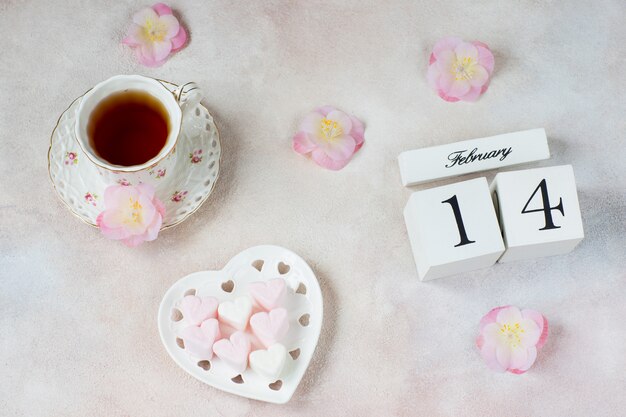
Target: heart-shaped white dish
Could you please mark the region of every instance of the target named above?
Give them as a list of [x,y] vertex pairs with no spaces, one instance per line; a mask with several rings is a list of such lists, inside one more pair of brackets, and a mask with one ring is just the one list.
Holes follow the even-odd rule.
[[[253,399],[280,404],[288,402],[295,391],[309,364],[318,341],[323,317],[323,301],[318,281],[308,264],[296,254],[284,248],[266,245],[250,248],[238,254],[220,271],[202,271],[185,276],[169,288],[161,302],[158,314],[158,325],[161,338],[166,350],[178,365],[191,375],[203,382],[223,391]],[[256,373],[249,367],[240,375],[214,356],[210,361],[197,359],[184,350],[180,335],[187,325],[180,310],[180,303],[185,295],[194,294],[200,297],[214,296],[221,303],[249,294],[248,285],[253,282],[266,282],[277,277],[284,278],[287,288],[283,305],[288,310],[289,330],[281,342],[288,352],[283,370],[278,379],[269,379]]]

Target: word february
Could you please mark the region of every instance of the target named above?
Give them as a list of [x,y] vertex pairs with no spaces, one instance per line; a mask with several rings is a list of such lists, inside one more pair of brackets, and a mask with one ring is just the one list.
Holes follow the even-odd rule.
[[503,149],[495,150],[483,153],[477,153],[478,148],[472,149],[465,157],[464,154],[468,150],[462,150],[453,152],[448,155],[449,164],[445,165],[446,168],[450,168],[456,165],[462,165],[474,162],[475,161],[482,161],[482,160],[500,157],[499,160],[504,161],[508,155],[512,153],[512,147],[504,148]]
[[505,167],[550,158],[550,153],[544,128],[538,128],[457,142],[407,151],[401,153],[398,158],[402,183],[405,187],[427,182],[475,172]]

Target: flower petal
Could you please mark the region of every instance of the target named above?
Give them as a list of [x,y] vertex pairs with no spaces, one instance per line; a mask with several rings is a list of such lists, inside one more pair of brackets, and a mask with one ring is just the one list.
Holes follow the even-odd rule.
[[328,105],[326,105],[319,108],[315,110],[320,113],[325,117],[331,112],[337,110],[335,107]]
[[478,51],[476,47],[470,43],[462,42],[454,48],[454,52],[456,55],[457,59],[461,60],[465,58],[470,58],[474,62],[478,62]]
[[156,41],[152,42],[149,46],[142,46],[142,51],[145,55],[150,56],[156,61],[162,61],[166,59],[171,51],[172,46],[170,40],[164,41]]
[[428,83],[431,87],[432,88],[436,90],[439,88],[439,80],[441,73],[437,65],[430,64],[428,68],[427,75],[427,79]]
[[442,51],[439,56],[437,60],[434,64],[438,67],[439,71],[443,74],[447,73],[451,73],[454,63],[457,57],[453,51],[447,50],[449,51]]
[[445,71],[447,72],[440,72],[440,75],[438,81],[438,87],[446,93],[450,93],[449,92],[455,80],[455,76],[449,71]]
[[160,214],[162,218],[164,218],[166,213],[166,209],[164,205],[158,198],[154,197],[152,203],[154,204],[156,211]]
[[528,370],[534,363],[537,357],[537,349],[534,347],[527,349],[527,360],[525,364],[519,368],[518,367],[519,370],[524,372]]
[[542,332],[536,346],[537,349],[541,349],[543,347],[547,340],[548,336],[548,331],[549,327],[547,319],[543,316],[542,315],[543,320],[544,320]]
[[309,133],[317,137],[320,133],[322,119],[325,117],[321,113],[314,111],[305,116],[300,125],[300,130]]
[[317,148],[316,144],[310,140],[308,132],[299,131],[293,138],[293,142],[292,144],[294,151],[300,154],[306,154]]
[[166,15],[159,17],[159,24],[165,26],[167,30],[165,36],[165,40],[169,40],[178,34],[180,27],[178,20],[176,17],[170,14],[171,15]]
[[509,368],[514,369],[518,369],[522,367],[527,363],[528,359],[527,348],[516,348],[511,350],[510,363]]
[[497,323],[502,324],[506,324],[519,322],[523,319],[520,311],[517,307],[513,306],[508,307],[503,309],[499,311],[496,319]]
[[126,246],[131,247],[135,247],[139,245],[145,241],[145,239],[143,235],[131,235],[124,239],[122,239],[122,241]]
[[437,61],[439,60],[442,52],[447,51],[454,51],[457,45],[463,42],[460,38],[456,37],[447,37],[441,39],[434,44],[432,53]]
[[172,44],[172,52],[174,52],[182,48],[186,42],[187,40],[187,34],[183,26],[181,24],[177,35],[171,38],[170,40]]
[[506,371],[506,367],[503,367],[500,363],[497,358],[496,351],[496,346],[492,344],[485,343],[482,347],[480,352],[483,359],[489,368],[497,372],[502,372]]
[[474,102],[478,100],[478,98],[482,95],[482,91],[483,91],[481,87],[472,87],[462,98],[463,101],[472,102]]
[[460,99],[456,97],[448,96],[444,91],[440,89],[438,92],[439,97],[446,101],[451,102],[456,102],[460,101]]
[[156,239],[160,230],[162,223],[162,216],[158,212],[154,217],[152,222],[146,230],[144,238],[145,238],[145,241],[152,241]]
[[350,159],[347,159],[342,161],[338,161],[334,160],[327,156],[323,150],[319,149],[314,149],[311,154],[311,158],[319,165],[330,170],[339,170],[346,166]]
[[140,193],[142,195],[146,197],[150,200],[154,199],[155,189],[152,185],[145,183],[140,183],[135,187]]
[[471,88],[470,83],[466,80],[460,79],[462,80],[454,80],[447,94],[454,97],[461,98],[467,93],[469,92]]
[[524,329],[523,335],[521,339],[521,344],[526,348],[534,347],[537,343],[541,335],[541,330],[537,324],[532,320],[527,318],[523,318],[520,322],[520,327]]
[[143,232],[152,222],[155,216],[159,215],[155,207],[152,203],[152,199],[144,195],[140,195],[138,202],[142,206],[141,213],[142,221],[138,223],[139,229]]
[[128,31],[127,35],[122,41],[122,43],[132,46],[142,45],[145,41],[143,35],[143,28],[135,23],[132,23]]
[[546,331],[545,327],[547,327],[547,321],[544,316],[540,313],[536,311],[528,309],[521,310],[521,313],[523,318],[532,320],[536,323],[542,334]]
[[144,7],[138,11],[133,15],[132,20],[136,25],[145,26],[147,22],[156,22],[159,17],[157,13],[150,7]]
[[511,356],[511,349],[507,346],[501,345],[497,345],[496,348],[496,356],[497,360],[501,367],[505,369],[509,369],[510,368]]
[[326,143],[321,148],[329,157],[336,161],[340,161],[351,158],[355,151],[356,145],[355,141],[353,137],[348,135],[343,135],[333,140]]
[[152,9],[160,16],[168,15],[172,15],[172,11],[170,7],[167,5],[163,3],[157,3],[152,6]]
[[496,321],[498,312],[503,309],[508,307],[510,306],[501,306],[492,309],[484,316],[482,318],[479,324],[479,328],[481,332],[482,332],[485,326],[490,323],[495,323]]
[[481,87],[488,81],[489,75],[486,69],[479,65],[476,65],[472,68],[473,72],[472,76],[469,80],[470,85],[473,87]]
[[165,60],[156,60],[150,55],[145,55],[143,51],[144,47],[139,47],[135,49],[137,58],[140,63],[145,66],[150,67],[158,67],[162,65],[167,61]]
[[362,122],[354,116],[350,115],[350,117],[352,124],[352,131],[351,129],[350,134],[355,141],[356,146],[354,152],[358,151],[362,146],[364,142],[364,126]]
[[326,117],[327,119],[332,120],[338,123],[341,127],[344,133],[344,134],[348,134],[352,128],[352,123],[350,117],[345,113],[339,110],[335,110],[328,113]]
[[478,52],[479,60],[480,65],[486,69],[490,75],[493,73],[495,61],[493,54],[489,48],[485,44],[476,41],[472,43],[476,46]]
[[112,226],[106,223],[105,217],[106,211],[102,211],[98,216],[96,222],[102,234],[109,239],[118,240],[122,239],[127,238],[130,234],[125,228]]
[[491,322],[484,327],[481,331],[481,335],[483,336],[485,343],[497,344],[500,339],[500,325],[494,322]]

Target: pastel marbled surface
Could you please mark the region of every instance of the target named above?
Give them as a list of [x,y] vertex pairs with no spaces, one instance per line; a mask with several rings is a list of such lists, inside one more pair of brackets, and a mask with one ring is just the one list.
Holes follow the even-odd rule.
[[[121,41],[132,14],[145,2],[5,1],[0,2],[0,247],[0,410],[6,416],[197,416],[353,415],[358,416],[621,416],[626,405],[626,274],[624,132],[626,7],[620,0],[556,2],[543,1],[441,3],[434,1],[195,2],[178,0],[170,3],[189,29],[190,43],[160,69],[142,68]],[[58,117],[74,98],[105,78],[120,73],[138,73],[177,82],[195,81],[208,93],[205,101],[221,132],[223,152],[221,176],[210,199],[183,224],[163,232],[157,241],[132,250],[102,237],[70,214],[56,197],[48,178],[46,155],[50,134]],[[536,127],[546,127],[553,158],[529,166],[574,165],[586,237],[573,254],[511,263],[426,283],[419,283],[401,212],[412,190],[401,187],[396,156],[405,150]],[[155,315],[162,295],[179,277],[202,269],[218,269],[241,250],[263,243],[283,245],[301,255],[317,273],[325,299],[325,321],[317,351],[295,397],[283,407],[223,394],[191,378],[170,359],[159,341]],[[485,367],[474,344],[480,318],[494,306],[511,304],[540,311],[550,320],[551,334],[534,367],[523,376],[494,374]],[[431,45],[440,38],[452,34],[489,44],[497,61],[489,91],[475,104],[443,102],[427,85],[426,72]],[[303,115],[323,104],[331,104],[362,119],[366,126],[365,145],[342,172],[328,172],[290,150],[291,140]],[[419,189],[482,175],[477,174],[413,188]]]

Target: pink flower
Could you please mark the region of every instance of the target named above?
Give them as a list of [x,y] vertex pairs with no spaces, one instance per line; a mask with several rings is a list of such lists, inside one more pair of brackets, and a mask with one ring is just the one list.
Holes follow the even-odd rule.
[[77,154],[74,152],[66,152],[66,158],[64,162],[64,164],[69,165],[76,165],[78,162]]
[[454,37],[449,37],[440,40],[436,43],[431,54],[427,76],[428,81],[431,86],[439,95],[443,99],[450,102],[463,101],[475,101],[488,89],[489,79],[494,69],[494,56],[486,44],[476,41],[469,43]]
[[189,156],[191,163],[198,163],[202,161],[202,151],[200,148],[199,150],[195,150],[194,152],[189,154]]
[[98,198],[98,195],[94,194],[89,193],[91,192],[87,192],[84,197],[86,202],[94,206],[98,206],[97,205],[96,199]]
[[151,7],[144,7],[133,15],[131,27],[129,29],[127,37],[121,42],[134,48],[138,59],[141,64],[150,67],[157,67],[162,65],[167,59],[170,54],[182,48],[187,39],[187,33],[178,20],[173,14],[170,7],[162,3],[158,3]]
[[520,310],[512,305],[494,308],[480,320],[480,332],[476,342],[487,365],[492,369],[499,372],[510,372],[516,374],[521,374],[527,371],[535,362],[538,350],[542,348],[548,337],[548,321],[544,316],[533,310]]
[[154,188],[148,184],[143,183],[136,186],[113,185],[106,188],[104,194],[104,201],[105,209],[97,218],[96,223],[105,237],[116,240],[120,240],[129,247],[134,247],[145,241],[151,241],[156,239],[165,215],[165,206],[156,198]]
[[293,138],[293,149],[298,153],[304,155],[310,154],[311,158],[320,166],[332,170],[338,170],[347,165],[354,153],[360,149],[364,142],[364,127],[361,121],[355,117],[347,114],[331,106],[325,106],[317,109],[305,117],[300,126],[299,130]]
[[182,202],[188,193],[188,191],[176,191],[172,194],[171,201],[174,202]]

